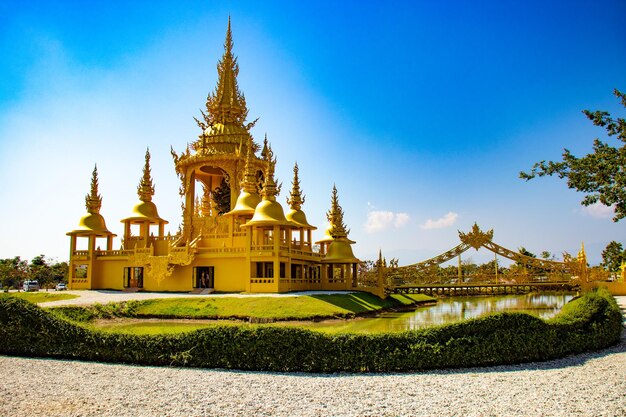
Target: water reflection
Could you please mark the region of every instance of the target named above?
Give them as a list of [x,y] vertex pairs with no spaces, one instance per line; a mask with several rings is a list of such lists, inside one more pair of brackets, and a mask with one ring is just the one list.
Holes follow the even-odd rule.
[[359,332],[400,331],[425,327],[464,320],[491,313],[506,311],[518,311],[527,312],[542,318],[548,318],[553,316],[560,310],[562,306],[573,298],[573,294],[528,294],[519,295],[484,297],[457,297],[438,300],[437,305],[419,308],[413,312],[396,313],[392,312],[383,314],[378,317],[339,322],[335,321],[314,323],[308,324],[305,327],[323,330]]

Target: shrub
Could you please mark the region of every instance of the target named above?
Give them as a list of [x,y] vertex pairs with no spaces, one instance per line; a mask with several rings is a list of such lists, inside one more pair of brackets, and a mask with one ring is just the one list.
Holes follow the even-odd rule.
[[[0,353],[30,356],[43,356],[153,365],[169,365],[253,370],[323,372],[406,371],[437,368],[494,365],[546,360],[594,349],[604,348],[619,341],[622,325],[622,318],[614,299],[604,290],[587,294],[571,302],[553,319],[545,321],[524,313],[501,313],[442,326],[398,333],[372,334],[329,334],[291,327],[261,326],[252,327],[234,326],[217,326],[181,334],[146,336],[110,333],[86,329],[23,300],[13,297],[0,297]],[[71,320],[84,321],[87,317],[79,315]]]

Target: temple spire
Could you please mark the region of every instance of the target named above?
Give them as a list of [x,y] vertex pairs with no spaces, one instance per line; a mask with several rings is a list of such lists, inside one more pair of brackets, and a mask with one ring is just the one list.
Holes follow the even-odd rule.
[[327,219],[330,224],[329,233],[333,238],[345,238],[349,234],[349,230],[346,230],[346,226],[343,221],[343,209],[339,204],[337,190],[334,184],[332,194],[331,203],[331,207],[327,214]]
[[264,139],[264,144],[263,148],[261,152],[261,155],[264,161],[269,161],[270,157],[269,159],[268,153],[269,151],[267,135],[266,133]]
[[91,183],[90,194],[87,194],[85,198],[85,202],[88,213],[93,214],[99,214],[100,209],[102,204],[102,198],[98,191],[98,178],[97,165],[94,165],[94,169],[92,173],[92,178]]
[[290,195],[287,199],[287,203],[291,209],[296,210],[300,210],[305,201],[305,196],[301,195],[300,184],[298,174],[299,170],[297,161],[294,166],[293,173],[294,171],[294,177],[292,183],[292,189]]
[[143,175],[138,187],[137,192],[140,200],[144,202],[150,202],[155,191],[154,188],[151,175],[150,161],[150,157],[149,148],[147,148],[145,156],[145,164],[143,170]]
[[276,201],[276,197],[280,192],[281,187],[276,185],[274,177],[275,167],[277,160],[273,155],[273,152],[270,145],[267,153],[268,161],[263,188],[261,193],[264,199],[272,201]]
[[584,242],[581,242],[581,248],[578,253],[577,258],[577,259],[581,264],[585,264],[585,266],[587,262],[587,258],[584,245]]
[[251,136],[247,142],[246,157],[244,177],[241,183],[241,189],[249,193],[257,193],[257,181],[255,173],[253,168],[252,159],[254,155],[253,144],[253,140]]
[[237,60],[233,55],[233,44],[230,17],[229,17],[224,46],[224,53],[217,66],[218,76],[218,82],[215,91],[207,97],[206,107],[208,114],[203,114],[206,123],[200,125],[206,125],[210,126],[216,123],[226,124],[232,123],[243,126],[247,116],[248,112],[244,95],[239,90],[237,83],[237,78],[239,70]]

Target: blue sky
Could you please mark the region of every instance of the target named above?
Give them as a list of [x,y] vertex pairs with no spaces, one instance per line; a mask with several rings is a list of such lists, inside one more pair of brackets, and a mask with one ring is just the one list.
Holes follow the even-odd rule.
[[[277,178],[283,182],[282,203],[291,184],[293,162],[298,161],[309,221],[323,230],[333,184],[337,186],[357,257],[374,259],[380,247],[388,258],[398,257],[402,266],[437,254],[459,243],[457,230],[467,231],[476,220],[484,229],[495,228],[494,241],[513,249],[524,246],[532,252],[575,253],[584,240],[591,263],[599,263],[601,251],[611,239],[626,243],[626,222],[612,223],[610,209],[580,207],[582,196],[555,178],[522,182],[517,174],[541,159],[559,159],[565,146],[579,156],[589,151],[594,137],[606,137],[581,114],[582,109],[601,109],[623,115],[612,88],[626,90],[626,4],[622,1],[578,2],[502,1],[466,2],[237,2],[233,1],[141,2],[51,2],[5,1],[0,4],[0,149],[0,258],[19,256],[30,258],[41,253],[63,260],[68,258],[69,239],[65,235],[85,212],[84,200],[94,162],[98,164],[104,215],[111,230],[121,235],[120,219],[126,217],[134,204],[146,146],[150,146],[157,205],[175,233],[181,216],[178,183],[168,149],[180,151],[200,133],[193,119],[216,84],[215,66],[222,53],[226,22],[230,13],[240,70],[239,84],[247,99],[250,119],[261,118],[252,132],[259,142],[266,132],[278,157]],[[467,255],[480,262],[492,256],[478,251]]]

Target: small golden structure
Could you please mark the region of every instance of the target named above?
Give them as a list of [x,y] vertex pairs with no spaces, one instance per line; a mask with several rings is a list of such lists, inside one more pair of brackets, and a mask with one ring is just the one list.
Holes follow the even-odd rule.
[[[381,284],[360,284],[357,279],[358,259],[354,256],[343,218],[343,211],[338,202],[337,188],[333,187],[331,206],[327,216],[330,225],[317,250],[313,243],[312,232],[317,228],[308,222],[303,208],[305,198],[301,190],[298,164],[294,166],[291,192],[287,200],[289,210],[286,214],[277,199],[281,189],[274,177],[277,160],[266,136],[262,148],[255,142],[250,132],[256,121],[247,122],[248,110],[245,98],[239,89],[237,79],[239,71],[237,59],[233,54],[233,41],[229,17],[224,46],[224,53],[217,66],[218,79],[216,89],[208,95],[202,117],[195,120],[201,131],[198,137],[181,152],[170,150],[180,185],[182,216],[181,226],[176,234],[164,233],[168,222],[160,217],[153,199],[155,191],[150,164],[150,151],[146,151],[143,171],[137,190],[139,202],[135,204],[129,216],[121,220],[124,230],[121,249],[113,251],[112,240],[115,235],[107,229],[104,218],[99,214],[102,200],[98,192],[98,175],[94,167],[90,193],[86,199],[87,215],[80,219],[78,228],[70,233],[70,289],[118,289],[164,291],[212,291],[281,292],[312,289],[339,290],[360,289],[380,293]],[[95,249],[97,239],[107,239],[106,250]],[[86,248],[77,248],[78,239],[86,240]]]

